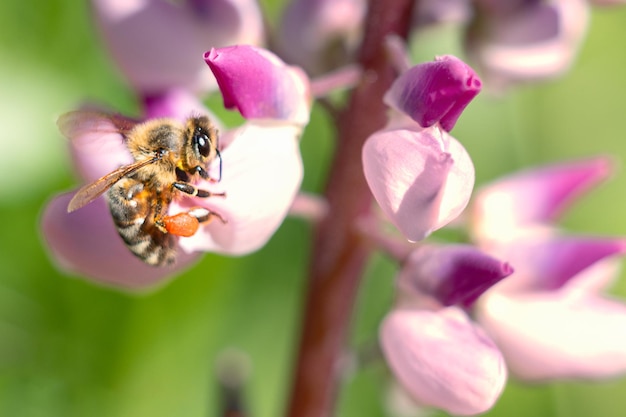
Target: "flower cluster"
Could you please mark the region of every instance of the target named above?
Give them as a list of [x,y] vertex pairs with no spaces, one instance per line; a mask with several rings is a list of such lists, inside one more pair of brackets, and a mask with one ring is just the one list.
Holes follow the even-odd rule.
[[[314,87],[308,76],[323,75],[343,65],[360,67],[334,86],[364,88],[381,82],[380,97],[355,94],[346,106],[363,101],[376,101],[378,113],[335,111],[342,134],[338,158],[331,172],[343,180],[329,185],[319,225],[320,243],[314,249],[311,285],[304,335],[302,367],[327,375],[325,381],[308,384],[322,396],[331,396],[340,349],[332,350],[332,344],[344,339],[346,317],[334,317],[324,309],[352,303],[358,277],[372,247],[390,253],[401,267],[396,280],[396,299],[380,325],[379,339],[382,353],[394,377],[416,405],[441,409],[459,416],[485,412],[497,401],[510,375],[531,381],[565,378],[602,378],[626,373],[626,337],[614,330],[626,326],[626,305],[604,294],[617,272],[617,258],[626,254],[626,238],[570,235],[554,223],[571,202],[605,178],[611,170],[610,159],[601,157],[532,169],[484,186],[472,200],[476,172],[468,151],[451,133],[463,112],[485,85],[498,88],[515,82],[556,76],[571,66],[586,29],[589,5],[583,0],[523,1],[453,0],[420,2],[417,11],[406,3],[408,14],[383,36],[368,35],[364,21],[383,26],[393,20],[381,2],[360,0],[314,1],[294,0],[286,7],[274,41],[275,53],[260,46],[266,42],[261,9],[251,0],[118,1],[92,0],[95,21],[116,64],[143,105],[138,119],[85,107],[60,118],[59,129],[68,139],[73,162],[83,182],[89,184],[137,161],[127,145],[132,126],[151,121],[183,121],[206,114],[219,131],[218,157],[197,172],[202,173],[182,195],[168,204],[167,213],[219,213],[220,220],[205,224],[189,235],[175,236],[176,264],[155,269],[133,256],[120,237],[103,197],[69,214],[66,209],[76,190],[53,197],[42,214],[42,231],[53,256],[64,270],[112,285],[135,288],[157,284],[195,262],[203,251],[238,256],[258,250],[270,239],[294,204],[304,174],[298,139],[309,121]],[[463,25],[465,51],[482,76],[461,59],[449,54],[412,66],[396,35],[445,21]],[[201,100],[218,88],[225,108],[237,110],[245,121],[239,126],[226,128]],[[465,229],[467,241],[442,242],[428,237],[453,222]],[[344,127],[359,125],[359,119],[387,120],[364,134]],[[312,405],[306,391],[305,406],[328,407],[333,401],[326,398]],[[188,173],[178,167],[170,174],[182,182]],[[345,220],[339,227],[323,227],[335,218]],[[323,101],[327,108],[340,111],[332,99]],[[345,208],[346,197],[363,205]],[[310,373],[299,371],[296,377],[306,379]],[[381,230],[394,229],[393,237]],[[378,58],[383,64],[368,66]]]
[[[603,378],[626,372],[626,336],[614,330],[626,325],[626,304],[600,294],[616,275],[616,257],[626,254],[626,239],[563,235],[552,223],[571,201],[608,175],[611,161],[603,157],[530,170],[482,188],[470,208],[471,221],[467,226],[472,242],[448,245],[424,243],[402,250],[382,239],[383,246],[403,264],[397,279],[397,302],[380,327],[381,346],[388,364],[405,391],[420,405],[440,408],[456,415],[471,415],[487,411],[499,397],[507,379],[507,369],[516,377],[531,381],[570,378]],[[430,63],[416,65],[399,76],[385,97],[393,111],[388,126],[370,136],[363,149],[363,171],[373,194],[385,215],[407,241],[420,241],[458,217],[469,201],[473,186],[473,165],[462,145],[448,134],[463,110],[480,90],[481,81],[470,67],[453,57],[443,56]]]

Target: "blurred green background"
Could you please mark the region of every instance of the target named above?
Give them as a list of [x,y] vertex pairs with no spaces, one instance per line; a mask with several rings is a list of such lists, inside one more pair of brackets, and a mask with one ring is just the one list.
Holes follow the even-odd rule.
[[[227,349],[236,348],[249,355],[253,370],[245,393],[252,416],[281,416],[288,388],[309,248],[310,227],[302,221],[288,218],[264,250],[239,259],[205,255],[201,263],[158,290],[145,294],[128,294],[60,273],[48,257],[38,231],[38,217],[50,196],[76,185],[64,141],[55,127],[55,117],[89,98],[131,114],[137,110],[135,99],[102,49],[90,18],[87,3],[68,0],[33,2],[5,0],[0,5],[0,123],[2,127],[0,165],[0,416],[169,416],[217,416],[219,400],[215,380],[215,359]],[[594,11],[589,33],[573,71],[557,81],[521,88],[502,99],[482,95],[465,112],[453,134],[466,145],[475,162],[478,184],[527,165],[597,154],[611,154],[622,160],[626,155],[626,36],[626,8]],[[623,416],[626,409],[626,379],[593,384],[569,382],[532,386],[511,382],[490,416]],[[626,235],[626,175],[623,170],[569,212],[563,224],[572,230],[597,234]],[[375,341],[377,324],[392,300],[393,265],[378,256],[372,262],[359,299],[352,338],[355,347],[368,347]],[[340,397],[340,417],[389,416],[384,404],[388,382],[383,364],[372,363],[350,375]],[[331,154],[333,131],[323,111],[316,107],[302,142],[306,173],[304,190],[320,191]],[[416,48],[421,59],[456,50],[455,41],[424,38]],[[263,2],[272,22],[277,17],[278,1]],[[622,277],[615,294],[626,295],[626,278]]]

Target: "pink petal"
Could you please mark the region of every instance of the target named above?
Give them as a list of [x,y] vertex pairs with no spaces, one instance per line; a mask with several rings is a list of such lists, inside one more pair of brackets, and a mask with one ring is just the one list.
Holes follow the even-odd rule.
[[381,346],[386,359],[395,376],[416,401],[424,405],[442,409],[456,415],[469,415],[481,413],[491,408],[499,396],[506,382],[506,368],[500,352],[491,339],[458,308],[450,307],[439,311],[411,310],[394,310],[385,319],[380,329]]
[[277,38],[280,54],[289,62],[303,67],[309,74],[318,75],[348,63],[354,52],[361,34],[365,12],[367,4],[365,0],[294,0],[287,4],[281,21],[280,32]]
[[202,55],[209,45],[217,47],[241,43],[250,44],[260,44],[263,36],[263,22],[257,2],[248,0],[203,0],[187,1],[180,4],[164,0],[92,0],[95,17],[107,46],[122,71],[134,87],[144,93],[156,93],[175,87],[204,91],[215,87],[215,80],[202,61]]
[[468,203],[474,182],[474,168],[468,154],[458,141],[439,129],[434,128],[420,131],[403,129],[382,131],[374,134],[368,139],[363,148],[363,162],[365,177],[374,196],[384,212],[402,233],[411,241],[417,241],[423,239],[433,231],[447,224],[459,215]]
[[385,97],[385,102],[395,109],[408,115],[422,127],[429,127],[439,122],[446,131],[451,131],[464,109],[480,91],[482,83],[472,68],[454,56],[447,55],[436,58],[434,62],[429,62],[417,65],[402,74],[393,84]]
[[104,199],[99,199],[72,213],[67,214],[67,206],[74,193],[66,193],[55,198],[46,206],[41,220],[43,235],[53,258],[59,262],[61,268],[73,274],[96,280],[102,283],[127,288],[140,288],[160,283],[192,265],[198,258],[197,254],[190,255],[179,250],[176,265],[159,268],[147,265],[132,254],[126,247],[116,230]]
[[[611,257],[626,254],[626,240],[617,238],[606,238],[582,236],[530,236],[524,239],[517,239],[509,244],[500,248],[498,255],[508,260],[516,268],[516,273],[507,280],[498,285],[496,289],[510,293],[524,291],[553,291],[568,285],[573,280],[577,280],[579,276],[597,263]],[[604,282],[606,286],[609,282],[604,276],[595,279],[587,275],[585,280],[590,287],[600,288],[597,282]]]
[[224,107],[229,108],[237,108],[246,119],[273,119],[293,122],[302,125],[308,124],[310,108],[310,87],[307,77],[299,68],[288,66],[272,53],[264,49],[247,46],[234,46],[217,49],[213,48],[204,55],[205,60],[215,75],[224,99]]
[[470,32],[468,45],[470,56],[482,67],[489,85],[504,87],[511,82],[549,78],[557,76],[568,70],[575,58],[585,34],[589,17],[589,6],[585,0],[557,0],[549,2],[532,2],[518,11],[507,16],[499,14],[492,16],[478,16],[481,21],[480,30]]
[[186,90],[178,89],[171,89],[160,94],[144,96],[144,113],[145,119],[160,118],[174,118],[184,123],[190,116],[207,115],[218,130],[222,130],[221,122],[212,113],[197,97]]
[[236,255],[248,253],[262,247],[281,224],[289,209],[300,187],[303,171],[298,140],[300,129],[292,125],[282,124],[250,123],[226,134],[235,138],[224,138],[231,143],[222,153],[223,165],[223,176],[220,184],[200,184],[201,188],[224,191],[228,194],[225,198],[215,197],[204,199],[194,199],[193,203],[202,205],[220,214],[228,220],[226,226],[218,221],[203,227],[192,237],[181,239],[180,244],[186,251],[212,251]]
[[407,296],[412,297],[431,296],[444,306],[457,305],[467,308],[472,305],[477,298],[493,285],[511,274],[513,270],[510,265],[485,254],[478,249],[470,245],[421,245],[413,251],[400,272],[397,283],[399,289]]
[[70,151],[72,155],[72,160],[85,182],[91,182],[113,171],[121,166],[131,163],[133,159],[126,146],[125,141],[112,119],[100,112],[80,111],[66,113],[59,118],[58,124],[61,131],[69,140]]
[[546,223],[554,221],[574,202],[599,183],[608,177],[612,169],[612,161],[604,156],[585,160],[568,162],[531,169],[517,173],[496,182],[480,190],[472,207],[475,233],[480,238],[499,240],[505,239],[507,235],[516,234],[518,229],[533,223]]
[[511,297],[493,295],[481,300],[478,318],[480,322],[494,339],[502,351],[511,372],[524,379],[533,381],[559,378],[604,378],[626,373],[626,306],[618,302],[594,296],[572,297],[566,292],[553,292]]

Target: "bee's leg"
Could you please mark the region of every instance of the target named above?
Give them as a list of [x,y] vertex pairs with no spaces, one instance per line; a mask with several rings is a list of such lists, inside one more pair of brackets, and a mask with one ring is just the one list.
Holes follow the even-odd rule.
[[193,236],[199,228],[200,223],[210,223],[215,217],[225,224],[228,222],[219,214],[202,207],[194,207],[186,212],[179,213],[171,216],[165,216],[162,221],[168,233],[179,236],[188,237]]
[[197,219],[201,223],[210,223],[215,217],[219,220],[224,224],[228,223],[226,219],[220,214],[216,212],[213,212],[203,207],[194,207],[187,211],[187,214]]
[[225,197],[226,193],[224,192],[216,193],[201,189],[199,189],[193,185],[185,182],[174,182],[172,185],[174,188],[191,196],[194,196],[204,198],[215,196]]

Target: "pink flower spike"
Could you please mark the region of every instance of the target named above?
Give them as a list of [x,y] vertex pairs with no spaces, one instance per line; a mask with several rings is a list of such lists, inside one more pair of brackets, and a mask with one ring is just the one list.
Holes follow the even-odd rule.
[[298,141],[300,128],[292,125],[249,122],[240,128],[226,133],[225,141],[231,144],[222,152],[224,167],[222,180],[217,184],[200,183],[199,186],[211,190],[226,191],[227,197],[221,198],[196,199],[193,204],[200,204],[218,213],[228,220],[227,224],[216,221],[209,225],[201,228],[193,237],[180,239],[180,246],[187,251],[212,251],[234,255],[249,253],[264,245],[280,225],[288,212],[301,184],[303,170]]
[[241,43],[258,45],[262,42],[263,34],[262,16],[257,2],[252,0],[190,0],[178,2],[163,0],[92,0],[94,15],[107,46],[121,70],[134,88],[145,94],[155,94],[171,88],[179,87],[198,92],[208,91],[216,87],[215,80],[206,69],[202,61],[202,55],[209,44],[216,47]]
[[481,235],[494,238],[502,237],[509,233],[515,233],[515,229],[535,223],[547,223],[556,220],[572,203],[609,176],[612,170],[612,160],[607,157],[598,157],[589,159],[545,166],[517,173],[489,185],[478,192],[475,202],[472,206],[476,232]]
[[496,283],[513,273],[513,269],[508,263],[500,261],[484,253],[471,245],[422,245],[415,249],[408,258],[399,275],[397,284],[400,290],[408,297],[415,296],[420,297],[424,295],[435,298],[439,303],[445,306],[457,305],[464,308],[469,308],[479,296]]
[[482,85],[481,81],[473,69],[456,57],[449,55],[438,57],[433,61],[414,66],[404,73],[395,81],[385,97],[385,102],[393,108],[408,115],[422,127],[429,127],[438,122],[447,132],[451,130],[464,109],[480,91]]
[[300,68],[288,66],[272,53],[266,50],[249,46],[233,46],[216,49],[212,49],[204,54],[204,59],[211,69],[216,78],[224,99],[224,107],[229,108],[236,108],[247,119],[270,119],[286,121],[301,125],[307,125],[309,118],[311,101],[309,80]]
[[466,151],[458,141],[436,127],[419,131],[403,129],[380,131],[369,137],[363,148],[363,163],[365,177],[373,194],[383,211],[408,240],[414,241],[422,240],[432,232],[450,222],[460,214],[468,203],[474,183],[474,168],[470,158]]
[[598,379],[616,376],[626,372],[626,306],[622,303],[592,295],[574,296],[568,292],[556,292],[528,294],[511,297],[494,294],[479,302],[478,319],[499,346],[512,373],[527,381],[570,378]]
[[46,207],[41,220],[42,232],[51,253],[61,268],[73,274],[92,278],[102,283],[132,289],[137,289],[157,284],[192,265],[198,258],[199,254],[186,254],[180,251],[175,264],[171,266],[158,268],[147,265],[132,254],[117,233],[107,206],[103,199],[99,199],[73,213],[67,213],[67,206],[74,193],[66,193],[54,198]]
[[425,406],[438,408],[455,415],[470,415],[482,413],[491,408],[503,390],[507,377],[506,366],[498,349],[491,339],[458,308],[450,307],[437,311],[415,310],[395,310],[388,314],[381,326],[380,333],[381,346],[386,360],[395,376],[415,401]]

